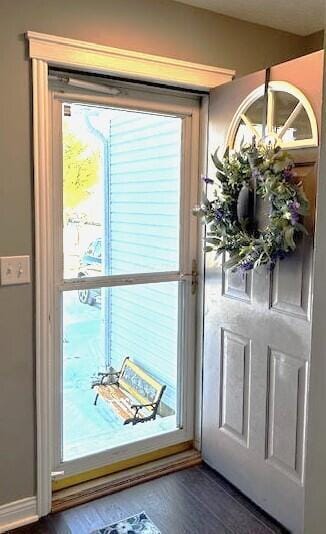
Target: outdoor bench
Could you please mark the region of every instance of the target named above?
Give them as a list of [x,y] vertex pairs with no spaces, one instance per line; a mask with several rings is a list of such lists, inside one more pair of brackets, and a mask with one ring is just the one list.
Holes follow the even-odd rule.
[[126,357],[119,372],[99,372],[97,380],[92,385],[96,393],[94,404],[96,406],[99,396],[108,403],[117,415],[124,421],[124,425],[131,423],[134,425],[140,422],[144,422],[155,419],[158,411],[162,396],[167,387],[157,381],[138,365]]

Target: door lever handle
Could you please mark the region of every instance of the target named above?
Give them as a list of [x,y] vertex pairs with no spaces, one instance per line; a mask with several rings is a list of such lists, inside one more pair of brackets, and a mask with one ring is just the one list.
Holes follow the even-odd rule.
[[65,472],[63,471],[65,470],[62,470],[58,471],[52,471],[51,474],[51,478],[55,478],[59,476],[63,476]]

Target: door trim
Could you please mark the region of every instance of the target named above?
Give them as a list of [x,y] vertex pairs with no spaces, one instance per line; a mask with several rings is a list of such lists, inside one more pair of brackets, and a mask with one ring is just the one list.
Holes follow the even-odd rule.
[[49,155],[50,151],[49,136],[49,123],[50,119],[48,97],[48,65],[46,61],[32,58],[33,82],[33,125],[34,157],[34,188],[35,222],[35,274],[36,292],[35,296],[36,318],[36,410],[37,436],[37,515],[40,517],[48,514],[51,509],[51,461],[52,457],[51,436],[51,423],[49,419],[52,412],[51,402],[52,394],[49,390],[51,382],[51,364],[53,352],[52,338],[52,309],[51,294],[49,290],[53,279],[53,267],[50,263],[51,249],[50,219],[48,215],[50,206],[50,166]]
[[176,86],[186,87],[194,89],[208,90],[228,81],[234,77],[235,71],[214,66],[204,65],[185,61],[106,46],[93,43],[35,32],[29,30],[25,35],[29,43],[29,51],[30,57],[39,59],[56,66],[75,68],[81,68],[91,72],[98,72],[123,76],[127,76],[132,79],[144,79],[156,82],[172,84]]

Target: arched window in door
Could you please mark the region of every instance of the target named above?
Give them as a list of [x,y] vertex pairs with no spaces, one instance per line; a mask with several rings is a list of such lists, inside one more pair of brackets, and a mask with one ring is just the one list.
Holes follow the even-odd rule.
[[303,93],[290,83],[281,81],[273,81],[268,84],[267,105],[267,111],[265,107],[264,85],[260,86],[247,96],[238,109],[231,123],[228,135],[228,146],[233,149],[238,150],[242,143],[251,143],[253,136],[258,140],[263,137],[263,122],[266,121],[265,136],[267,140],[276,141],[279,146],[288,149],[314,147],[318,146],[318,130],[315,115],[311,105]]

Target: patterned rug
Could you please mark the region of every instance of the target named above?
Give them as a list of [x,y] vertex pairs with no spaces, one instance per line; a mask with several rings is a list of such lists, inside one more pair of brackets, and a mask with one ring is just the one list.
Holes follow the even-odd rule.
[[92,532],[92,534],[155,534],[162,534],[145,513],[146,512],[142,512],[133,516],[122,520],[118,522],[97,530]]

